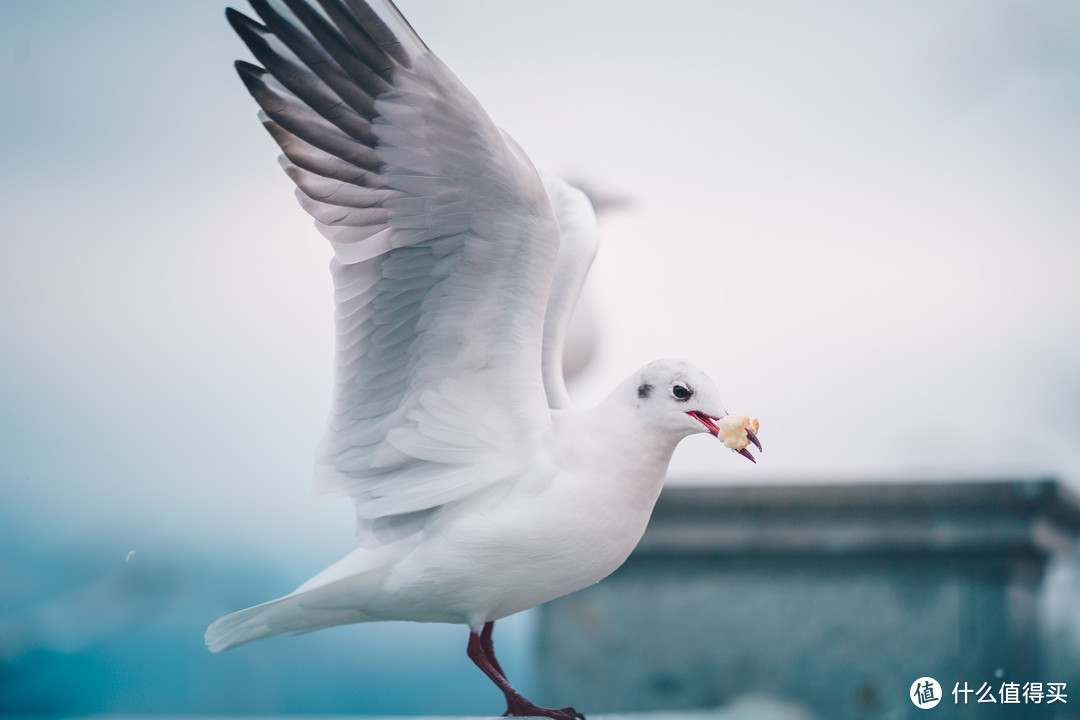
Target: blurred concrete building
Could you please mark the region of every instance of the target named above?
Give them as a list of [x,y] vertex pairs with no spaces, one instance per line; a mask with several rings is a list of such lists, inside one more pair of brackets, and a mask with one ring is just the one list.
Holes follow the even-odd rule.
[[[578,707],[596,712],[713,707],[747,696],[764,696],[802,707],[817,717],[834,719],[923,717],[908,695],[917,678],[932,677],[941,685],[940,717],[1072,718],[1080,707],[1080,686],[1060,688],[1067,696],[1050,706],[1049,685],[1078,675],[1049,657],[1061,658],[1040,614],[1044,574],[1051,556],[1069,553],[1080,527],[1080,504],[1051,480],[1009,482],[751,487],[670,488],[664,491],[643,541],[624,567],[602,583],[549,604],[541,610],[541,699],[573,698]],[[1038,705],[1033,683],[1042,683]]]

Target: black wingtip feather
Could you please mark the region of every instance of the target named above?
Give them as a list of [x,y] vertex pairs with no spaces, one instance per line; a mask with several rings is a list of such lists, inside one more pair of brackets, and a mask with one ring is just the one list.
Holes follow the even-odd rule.
[[[331,19],[334,25],[360,59],[376,73],[383,75],[392,70],[396,63],[411,68],[411,61],[406,57],[395,58],[373,35],[373,29],[365,25],[354,4],[347,0],[318,0],[319,4]],[[372,13],[365,3],[361,3],[362,8]],[[375,20],[381,25],[382,21],[375,16]]]
[[266,40],[269,30],[263,25],[251,18],[237,11],[227,14],[227,18],[236,33],[258,59],[269,67],[271,59],[276,57]]
[[227,17],[234,30],[251,50],[256,53],[253,43],[269,51],[269,47],[265,39],[269,32],[267,27],[253,19],[239,12],[235,12]]
[[268,73],[264,68],[242,60],[235,60],[234,67],[249,93],[255,96],[257,92],[265,88],[265,83],[262,77]]
[[[392,87],[385,74],[393,69],[393,63],[383,55],[376,56],[360,54],[351,46],[334,21],[316,10],[306,0],[284,0],[285,4],[300,21],[323,49],[361,89],[372,98]],[[342,9],[336,6],[337,22],[347,26],[349,21],[341,15]],[[358,109],[362,107],[365,112],[369,110],[366,104],[361,104]],[[319,0],[321,5],[325,5],[325,0]],[[349,102],[350,98],[342,98]]]
[[253,10],[256,12],[266,28],[280,37],[280,32],[273,27],[275,22],[280,25],[288,22],[270,4],[267,0],[248,0]]
[[242,36],[246,32],[258,34],[262,34],[266,32],[266,27],[239,11],[231,7],[227,7],[225,12],[226,18],[233,29]]
[[238,73],[243,77],[247,76],[256,79],[261,79],[267,72],[264,68],[244,60],[239,59],[234,62],[234,66]]

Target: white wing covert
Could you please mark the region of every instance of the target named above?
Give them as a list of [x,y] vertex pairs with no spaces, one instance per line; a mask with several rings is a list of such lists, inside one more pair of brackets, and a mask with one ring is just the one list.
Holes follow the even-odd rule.
[[317,9],[300,0],[251,0],[261,24],[230,8],[229,21],[265,68],[238,61],[239,74],[263,110],[263,122],[284,153],[281,162],[298,187],[297,198],[335,249],[331,267],[335,291],[336,352],[333,408],[317,457],[315,482],[318,493],[352,497],[357,509],[359,539],[364,542],[393,525],[404,527],[438,507],[520,473],[530,460],[524,453],[551,420],[540,372],[545,311],[559,242],[559,229],[542,182],[523,153],[503,136],[460,82],[423,44],[390,2],[375,11],[359,0],[319,0]]

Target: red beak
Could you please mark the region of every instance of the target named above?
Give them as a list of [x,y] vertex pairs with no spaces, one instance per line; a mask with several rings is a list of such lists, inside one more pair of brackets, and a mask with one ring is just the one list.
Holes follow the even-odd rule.
[[719,419],[698,411],[691,411],[686,413],[693,417],[703,424],[714,437],[718,437],[720,432],[719,427],[714,423]]

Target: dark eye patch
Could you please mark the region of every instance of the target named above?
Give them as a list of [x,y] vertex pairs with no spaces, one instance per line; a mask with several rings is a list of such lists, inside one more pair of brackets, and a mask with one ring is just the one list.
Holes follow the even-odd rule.
[[654,388],[649,384],[646,383],[639,386],[638,391],[638,397],[643,399],[648,397]]

